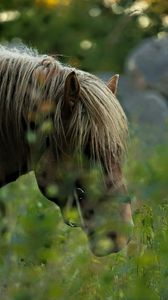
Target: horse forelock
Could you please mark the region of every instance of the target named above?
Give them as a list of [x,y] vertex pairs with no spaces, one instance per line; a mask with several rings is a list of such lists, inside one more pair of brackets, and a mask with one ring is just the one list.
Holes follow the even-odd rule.
[[[103,82],[95,76],[79,70],[75,70],[80,86],[80,93],[79,98],[73,110],[73,112],[69,120],[68,129],[65,134],[63,125],[64,121],[61,117],[61,109],[63,100],[63,93],[60,99],[55,114],[55,132],[57,132],[56,137],[66,135],[68,138],[69,146],[73,149],[78,149],[82,154],[85,148],[89,144],[91,156],[92,156],[93,160],[97,161],[103,164],[110,176],[113,177],[113,172],[112,165],[115,163],[121,163],[122,158],[126,150],[127,139],[128,133],[127,120],[122,108],[115,96]],[[62,72],[62,82],[64,83],[69,73],[75,69],[65,67]]]
[[[57,60],[45,55],[39,55],[35,52],[27,52],[0,47],[0,132],[1,136],[10,137],[10,124],[18,144],[21,148],[23,144],[23,128],[22,119],[24,115],[25,122],[28,122],[28,115],[36,109],[43,103],[54,103],[54,129],[50,134],[51,138],[55,144],[55,151],[60,150],[61,145],[65,145],[64,141],[68,140],[68,146],[72,149],[78,150],[82,154],[88,142],[93,159],[103,162],[108,173],[112,175],[112,161],[116,161],[120,162],[122,155],[126,151],[127,129],[127,121],[124,113],[118,101],[106,85],[99,79],[93,75],[73,68],[61,65]],[[65,131],[62,110],[64,98],[64,87],[67,76],[72,70],[76,73],[80,86],[80,94],[77,102],[68,121],[69,122],[67,131]],[[42,141],[43,141],[47,132],[43,132]],[[44,64],[45,60],[51,62]],[[44,113],[44,119],[47,114]]]

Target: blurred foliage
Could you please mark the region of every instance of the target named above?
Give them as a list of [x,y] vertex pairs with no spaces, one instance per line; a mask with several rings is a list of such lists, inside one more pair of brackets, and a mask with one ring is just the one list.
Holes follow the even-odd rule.
[[40,50],[40,51],[63,56],[61,59],[67,63],[91,71],[109,71],[122,72],[125,58],[132,48],[139,43],[141,39],[161,33],[166,32],[168,26],[165,24],[164,19],[167,12],[167,1],[151,0],[146,1],[124,0],[85,0],[81,1],[75,0],[23,0],[1,0],[0,5],[0,38],[1,42],[12,41],[17,44],[21,40],[25,43]]
[[148,0],[148,1],[151,6],[151,10],[155,11],[156,13],[163,14],[167,14],[168,12],[168,4],[167,0]]
[[[168,184],[168,146],[162,145],[147,152],[138,140],[134,139],[129,150],[129,156],[125,169],[132,201],[135,225],[133,238],[128,247],[119,253],[100,258],[94,257],[89,248],[86,236],[80,228],[70,228],[64,224],[59,208],[42,196],[37,187],[33,173],[23,176],[18,180],[0,190],[0,300],[25,300],[29,299],[46,300],[75,300],[105,300],[151,300],[159,299],[168,300],[168,273],[167,269],[168,261]],[[0,37],[1,43],[11,41],[16,44],[21,41],[44,52],[52,54],[62,55],[61,60],[89,71],[111,70],[118,72],[123,70],[125,58],[132,48],[144,38],[165,33],[168,27],[166,19],[168,12],[168,0],[150,0],[144,1],[122,0],[82,0],[57,1],[53,0],[0,0]],[[146,3],[143,10],[139,13],[136,4],[141,2]],[[33,135],[27,138],[34,139]]]
[[133,238],[128,247],[119,253],[100,258],[94,257],[89,248],[86,236],[80,228],[71,228],[64,224],[58,207],[43,197],[38,190],[33,173],[23,176],[18,180],[0,190],[0,270],[0,290],[1,300],[35,299],[39,300],[54,299],[64,300],[76,299],[94,300],[111,299],[146,300],[167,299],[168,295],[167,283],[168,277],[167,267],[168,263],[168,195],[168,158],[167,154],[168,146],[164,145],[152,149],[149,156],[145,156],[142,145],[135,138],[132,142],[125,170],[126,176],[129,182],[129,190],[132,195],[132,204],[134,211],[134,219],[135,225]]

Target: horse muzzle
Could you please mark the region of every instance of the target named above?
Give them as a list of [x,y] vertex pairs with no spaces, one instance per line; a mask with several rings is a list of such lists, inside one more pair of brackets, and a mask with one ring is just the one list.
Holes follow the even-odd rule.
[[120,251],[125,248],[131,239],[133,228],[133,224],[126,224],[127,229],[127,233],[117,233],[117,231],[111,231],[105,234],[104,234],[93,232],[88,235],[89,242],[90,248],[93,254],[96,256],[100,257],[108,255],[112,253],[116,253]]

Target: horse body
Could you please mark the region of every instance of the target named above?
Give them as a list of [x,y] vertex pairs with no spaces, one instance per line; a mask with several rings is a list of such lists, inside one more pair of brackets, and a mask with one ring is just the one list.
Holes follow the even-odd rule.
[[[112,222],[106,227],[106,219],[112,218],[109,204],[115,196],[127,194],[121,168],[123,155],[126,148],[127,130],[127,121],[124,113],[115,96],[117,85],[118,76],[114,76],[107,86],[100,80],[91,74],[62,65],[52,57],[44,55],[39,55],[31,50],[8,49],[2,46],[0,50],[0,169],[0,186],[4,185],[30,170],[34,170],[40,190],[51,200],[57,203],[63,211],[69,195],[73,194],[75,189],[78,196],[83,217],[83,226],[90,238],[92,250],[98,255],[103,255],[121,249],[127,242],[126,234],[117,232],[121,229]],[[90,172],[98,163],[100,170],[101,192],[97,200],[93,200],[89,188],[90,184],[88,180]],[[120,204],[118,208],[119,216],[124,225],[132,222],[130,202]],[[60,192],[52,196],[47,193],[47,187],[52,184],[58,186]],[[103,235],[110,240],[107,250],[101,248],[99,241]],[[95,232],[100,227],[98,223],[102,223],[101,228],[97,239]],[[68,189],[66,185],[66,175],[70,173]],[[80,191],[84,190],[85,196],[81,198]]]

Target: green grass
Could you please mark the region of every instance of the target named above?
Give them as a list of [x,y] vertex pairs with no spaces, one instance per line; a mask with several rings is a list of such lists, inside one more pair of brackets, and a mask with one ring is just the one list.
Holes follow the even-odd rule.
[[143,300],[168,299],[168,199],[168,145],[163,145],[152,150],[147,155],[135,140],[126,165],[125,171],[130,193],[132,197],[132,204],[134,211],[134,221],[135,225],[133,238],[128,247],[119,253],[100,258],[95,257],[90,251],[86,235],[80,228],[70,228],[64,224],[59,208],[43,197],[38,189],[33,173],[23,176],[14,183],[8,185],[0,190],[0,300],[27,300],[31,299],[44,300],[75,300],[116,300],[120,299],[133,300]]

